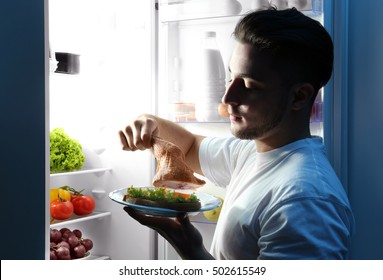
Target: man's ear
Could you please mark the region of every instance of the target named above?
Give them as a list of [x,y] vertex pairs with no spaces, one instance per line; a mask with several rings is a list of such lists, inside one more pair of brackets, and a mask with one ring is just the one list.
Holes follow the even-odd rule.
[[300,83],[302,84],[298,84],[294,85],[293,89],[294,93],[294,97],[292,103],[292,110],[300,110],[306,106],[310,106],[312,97],[314,96],[314,87],[309,83]]

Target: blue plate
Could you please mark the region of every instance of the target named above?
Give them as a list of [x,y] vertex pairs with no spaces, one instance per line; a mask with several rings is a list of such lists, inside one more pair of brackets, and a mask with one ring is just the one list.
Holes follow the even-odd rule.
[[[109,193],[109,197],[114,201],[123,205],[131,207],[147,215],[165,217],[176,217],[180,211],[164,208],[146,206],[129,203],[123,200],[124,196],[127,192],[127,188],[122,188]],[[201,208],[195,211],[188,212],[189,215],[197,214],[200,212],[208,211],[217,208],[221,205],[222,201],[218,198],[214,196],[204,192],[192,190],[177,190],[177,192],[181,192],[190,194],[193,193],[198,197],[201,203]],[[145,187],[148,188],[154,188],[152,187]]]

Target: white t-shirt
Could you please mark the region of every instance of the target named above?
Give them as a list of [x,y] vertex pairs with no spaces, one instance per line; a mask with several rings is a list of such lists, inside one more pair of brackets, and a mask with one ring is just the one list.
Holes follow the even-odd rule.
[[234,137],[228,138],[205,138],[201,145],[199,154],[202,171],[207,178],[219,186],[227,187],[226,195],[211,247],[211,254],[217,259],[348,259],[351,235],[354,225],[354,220],[346,193],[326,157],[322,139],[318,137],[303,139],[274,150],[258,154],[254,141],[238,139]]

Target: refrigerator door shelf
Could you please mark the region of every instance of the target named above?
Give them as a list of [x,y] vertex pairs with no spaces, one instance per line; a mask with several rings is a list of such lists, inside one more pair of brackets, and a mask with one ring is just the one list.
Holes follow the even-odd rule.
[[[166,0],[164,1],[160,1],[160,21],[163,22],[178,21],[194,19],[214,18],[221,17],[225,17],[239,15],[243,10],[240,1],[234,0],[213,0],[207,1],[203,0],[183,1],[170,1]],[[248,0],[241,0],[244,1],[250,1]]]
[[111,260],[111,257],[106,255],[95,255],[91,254],[86,260]]
[[165,0],[161,0],[159,5],[160,13],[160,22],[164,23],[169,22],[186,21],[191,20],[206,19],[223,18],[243,16],[244,15],[252,10],[259,9],[267,9],[271,4],[280,8],[277,9],[284,9],[290,7],[294,7],[311,17],[321,17],[322,11],[322,0],[292,0],[288,1],[268,0],[212,0],[208,1],[204,0],[187,0],[181,1],[177,0],[173,1]]
[[51,225],[50,223],[50,228],[59,228],[61,227],[70,225],[81,222],[103,218],[111,215],[111,212],[92,212],[94,213],[84,216],[79,216],[73,215],[70,219],[61,221],[55,220]]
[[57,173],[50,174],[50,178],[51,177],[68,176],[73,175],[85,174],[89,174],[94,173],[94,174],[103,173],[107,171],[111,171],[113,169],[110,167],[99,167],[101,168],[96,168],[84,170],[80,170],[71,172],[67,172]]

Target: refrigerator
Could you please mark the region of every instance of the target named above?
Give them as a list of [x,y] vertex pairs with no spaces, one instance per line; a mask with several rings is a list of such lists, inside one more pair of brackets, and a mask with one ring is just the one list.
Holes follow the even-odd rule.
[[[192,96],[194,80],[199,74],[193,60],[195,50],[201,49],[203,36],[213,33],[226,70],[234,42],[231,34],[235,24],[245,13],[266,2],[258,0],[146,0],[142,1],[124,0],[40,0],[32,6],[18,4],[24,0],[6,2],[11,27],[6,34],[12,40],[3,53],[10,53],[16,67],[5,73],[5,92],[11,93],[3,99],[0,115],[6,119],[4,133],[17,137],[1,138],[1,146],[5,148],[1,165],[3,184],[13,188],[6,188],[1,205],[3,213],[13,208],[12,215],[4,215],[1,221],[13,230],[1,232],[3,237],[14,241],[3,248],[4,259],[49,259],[49,233],[51,228],[78,228],[95,243],[89,259],[178,259],[177,254],[159,235],[133,220],[123,211],[122,206],[109,199],[108,195],[110,191],[132,185],[149,186],[155,173],[156,162],[149,151],[123,152],[120,147],[117,132],[141,113],[152,113],[177,122],[193,132],[209,135],[229,135],[229,124],[224,118],[199,121],[196,115],[196,99]],[[382,222],[370,224],[366,218],[370,209],[377,213],[381,210],[380,171],[375,167],[361,167],[357,161],[364,158],[358,152],[358,145],[368,146],[356,123],[364,119],[368,109],[354,108],[358,91],[363,83],[357,76],[357,67],[379,66],[378,60],[359,61],[355,59],[360,51],[348,45],[359,41],[364,29],[379,32],[378,26],[373,19],[379,18],[379,2],[312,0],[308,1],[292,1],[305,13],[321,22],[334,38],[336,56],[333,77],[319,96],[312,114],[312,133],[324,137],[330,160],[349,194],[358,219],[364,221],[365,228],[359,229],[353,247],[352,258],[380,258],[383,244],[378,242]],[[78,171],[58,174],[49,174],[49,131],[59,126],[81,143],[86,157],[84,168]],[[94,214],[51,224],[49,212],[49,190],[64,185],[72,186],[95,198],[96,206]],[[203,234],[205,245],[209,248],[216,222],[207,219],[202,213],[191,217],[193,223]],[[65,73],[57,72],[56,52],[74,55],[79,61],[79,69]],[[371,105],[378,104],[379,70],[367,78],[375,80],[369,89]],[[225,198],[224,190],[208,182],[201,190]],[[361,191],[360,184],[364,177],[359,170],[369,174],[369,194]],[[27,251],[20,241],[29,228],[34,228]],[[26,155],[34,160],[20,174],[20,163],[14,159],[23,159]],[[9,197],[20,197],[28,211],[22,207],[15,209]],[[379,125],[380,118],[376,117],[369,123]],[[33,199],[27,199],[26,194],[33,190]],[[368,9],[373,10],[373,16],[369,16]],[[382,139],[378,131],[375,136]],[[381,215],[374,220],[381,221]]]
[[[161,1],[48,0],[50,62],[49,79],[49,129],[63,128],[66,133],[81,143],[86,158],[84,167],[79,171],[50,174],[49,187],[54,188],[67,185],[94,197],[96,204],[95,213],[84,217],[77,217],[62,221],[54,221],[48,226],[52,229],[80,229],[85,237],[90,238],[93,242],[90,259],[179,259],[178,255],[168,243],[154,232],[131,219],[123,210],[121,205],[111,201],[108,195],[113,190],[130,186],[150,186],[155,170],[155,160],[150,151],[122,152],[116,132],[142,113],[152,113],[176,122],[193,132],[205,135],[230,136],[230,122],[216,113],[219,101],[224,93],[226,83],[229,79],[228,64],[234,41],[231,35],[237,21],[250,10],[264,7],[266,1],[239,0],[181,1]],[[191,216],[191,221],[203,234],[205,246],[209,248],[213,237],[216,221],[201,214]],[[294,3],[303,12],[323,22],[322,2],[305,1],[305,5]],[[322,134],[322,95],[314,105],[312,128],[316,134]],[[205,113],[198,102],[206,94],[211,93],[213,86],[219,99],[208,106],[215,107],[215,112]],[[214,67],[221,62],[221,79],[203,89],[195,87],[208,75],[217,72]],[[203,178],[207,183],[199,191],[207,192],[224,199],[226,191]],[[204,40],[213,40],[221,61],[214,59],[207,54],[201,55],[204,50]],[[60,55],[73,57],[64,68]]]

